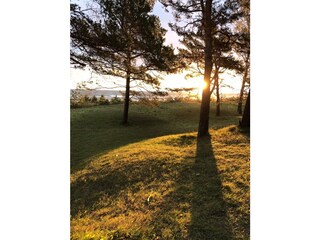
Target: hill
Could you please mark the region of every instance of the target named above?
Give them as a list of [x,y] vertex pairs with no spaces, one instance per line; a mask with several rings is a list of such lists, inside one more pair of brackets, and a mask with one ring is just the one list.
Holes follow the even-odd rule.
[[239,118],[234,114],[236,107],[231,105],[225,105],[222,117],[217,118],[212,116],[210,124],[211,128],[210,132],[211,136],[198,141],[196,136],[198,104],[174,103],[167,103],[155,108],[133,104],[130,114],[131,124],[125,127],[119,124],[121,117],[121,105],[96,107],[85,109],[75,109],[71,113],[72,120],[71,125],[72,136],[71,149],[72,170],[71,179],[71,239],[223,239],[249,239],[249,138],[248,133],[240,131],[235,124]]

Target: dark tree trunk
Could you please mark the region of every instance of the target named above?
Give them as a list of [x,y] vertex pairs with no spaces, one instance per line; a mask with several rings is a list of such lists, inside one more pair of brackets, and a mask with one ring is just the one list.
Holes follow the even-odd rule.
[[205,6],[202,6],[203,22],[204,26],[205,50],[205,63],[204,82],[206,83],[206,87],[203,89],[202,96],[201,106],[200,111],[200,115],[198,131],[198,137],[205,136],[209,134],[209,128],[210,94],[210,77],[212,69],[212,35],[211,30],[212,32],[211,14],[212,0],[207,0]]
[[217,75],[216,84],[216,116],[220,116],[220,99],[219,84],[218,77]]
[[127,73],[126,82],[126,89],[124,103],[123,122],[122,120],[123,125],[124,124],[127,124],[128,122],[129,103],[130,93],[130,75],[131,74]]
[[238,114],[242,115],[242,107],[243,101],[244,89],[248,74],[248,61],[246,61],[245,71],[243,77],[242,84],[240,92],[238,107]]
[[242,115],[242,106],[244,91],[245,81],[245,77],[243,76],[242,84],[240,92],[239,100],[238,105],[238,114]]
[[210,102],[210,89],[208,86],[203,90],[202,94],[202,98],[200,111],[200,115],[198,131],[198,135],[199,137],[203,136],[208,135],[209,124],[209,120]]
[[240,122],[240,127],[244,128],[246,127],[250,127],[250,89],[248,95],[246,102],[243,115],[242,118],[242,120]]

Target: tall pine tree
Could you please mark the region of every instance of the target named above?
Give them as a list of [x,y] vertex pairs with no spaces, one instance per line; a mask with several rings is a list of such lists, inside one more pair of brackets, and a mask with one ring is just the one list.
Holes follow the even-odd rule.
[[[210,96],[215,90],[216,96],[216,115],[220,116],[220,85],[222,81],[218,74],[225,72],[225,70],[240,70],[239,61],[235,59],[232,53],[233,47],[233,43],[235,40],[235,36],[230,29],[230,25],[239,18],[239,14],[236,11],[236,5],[227,1],[221,4],[215,3],[212,7],[212,41],[213,48],[212,55],[213,67],[210,78]],[[202,31],[200,31],[200,26],[192,29],[186,29],[175,24],[171,27],[183,38],[181,42],[185,48],[180,49],[181,54],[189,65],[189,70],[192,72],[186,76],[188,77],[195,77],[204,74],[204,36]]]
[[242,76],[242,83],[239,95],[238,110],[238,114],[242,114],[243,103],[245,88],[248,84],[250,87],[250,0],[239,0],[240,4],[239,12],[241,17],[235,24],[235,31],[237,36],[237,40],[234,45],[235,52],[240,60],[241,69],[239,72]]
[[212,40],[212,4],[213,0],[190,0],[186,1],[176,0],[161,0],[165,7],[171,7],[174,11],[174,15],[177,22],[184,22],[183,28],[202,31],[204,42],[204,81],[206,85],[203,89],[202,93],[202,97],[200,111],[200,116],[198,130],[198,138],[209,134],[209,121],[210,99],[210,82],[212,69],[213,65],[212,56],[213,51]]
[[165,37],[165,30],[161,27],[159,18],[151,14],[152,9],[155,1],[147,0],[94,0],[95,8],[90,14],[81,10],[77,5],[71,3],[71,61],[79,66],[88,66],[94,71],[99,74],[109,75],[125,79],[126,85],[123,118],[123,124],[128,123],[128,117],[130,94],[130,83],[133,81],[139,81],[149,84],[154,87],[160,86],[159,80],[153,73],[153,71],[162,71],[171,72],[176,70],[177,58],[172,47],[164,45]]
[[[209,134],[209,123],[210,101],[211,92],[210,89],[210,85],[212,78],[211,76],[214,63],[214,53],[215,48],[214,43],[214,36],[216,31],[220,31],[222,29],[218,29],[215,21],[217,20],[214,14],[215,6],[221,4],[221,1],[205,0],[189,0],[185,1],[179,0],[161,0],[165,7],[170,7],[174,10],[174,14],[176,22],[176,28],[177,32],[184,32],[185,37],[191,37],[200,38],[203,43],[202,50],[203,48],[204,70],[204,81],[206,86],[203,90],[200,111],[200,116],[198,130],[198,136],[201,137]],[[235,9],[239,2],[235,0],[228,0],[226,4]]]

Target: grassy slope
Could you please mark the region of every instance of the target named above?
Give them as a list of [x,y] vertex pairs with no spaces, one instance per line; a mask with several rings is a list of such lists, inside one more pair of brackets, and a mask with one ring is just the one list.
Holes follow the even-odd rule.
[[[211,137],[197,142],[196,133],[191,132],[197,129],[198,104],[173,103],[161,105],[160,108],[133,106],[131,110],[131,126],[123,127],[117,124],[121,117],[121,106],[111,106],[72,110],[72,161],[73,173],[71,177],[71,239],[249,239],[249,138],[234,126],[230,126],[217,131],[211,130]],[[211,127],[218,128],[236,123],[239,119],[225,112],[224,117],[212,118]],[[168,135],[182,132],[183,134]]]
[[[155,137],[178,133],[192,132],[197,130],[200,105],[197,103],[169,103],[163,104],[158,107],[136,105],[130,104],[129,120],[130,122],[129,126],[124,127],[120,124],[122,117],[123,105],[118,105],[100,106],[88,108],[72,109],[71,112],[71,168],[73,172],[82,168],[93,158],[109,151],[128,144]],[[214,116],[214,112],[212,112],[210,122],[212,127],[216,128],[232,124],[237,124],[239,119],[236,113],[236,105],[226,105],[222,104],[222,116],[218,118]]]

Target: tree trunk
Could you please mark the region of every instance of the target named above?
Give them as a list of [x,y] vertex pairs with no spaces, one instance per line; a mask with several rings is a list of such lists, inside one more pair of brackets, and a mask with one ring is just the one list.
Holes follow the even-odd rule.
[[216,116],[220,116],[220,100],[219,85],[219,79],[217,74],[216,81]]
[[246,127],[250,127],[250,89],[248,95],[246,102],[243,115],[242,118],[242,120],[240,122],[240,127],[244,128]]
[[212,27],[211,16],[212,0],[207,0],[205,6],[202,6],[203,22],[204,26],[205,54],[205,63],[204,82],[206,83],[206,87],[203,90],[202,94],[202,98],[200,110],[200,116],[198,130],[198,137],[205,136],[209,134],[209,128],[210,94],[210,77],[213,63],[212,62]]
[[130,91],[130,75],[131,74],[127,73],[126,80],[126,89],[124,103],[123,122],[122,120],[123,125],[124,124],[127,124],[128,122],[129,103]]
[[242,105],[243,101],[244,89],[248,74],[248,61],[246,61],[246,64],[244,73],[242,81],[242,85],[241,87],[239,99],[238,106],[238,114],[242,115]]
[[243,75],[242,85],[240,91],[240,93],[238,105],[238,114],[242,115],[242,106],[244,91],[245,82],[245,78]]

